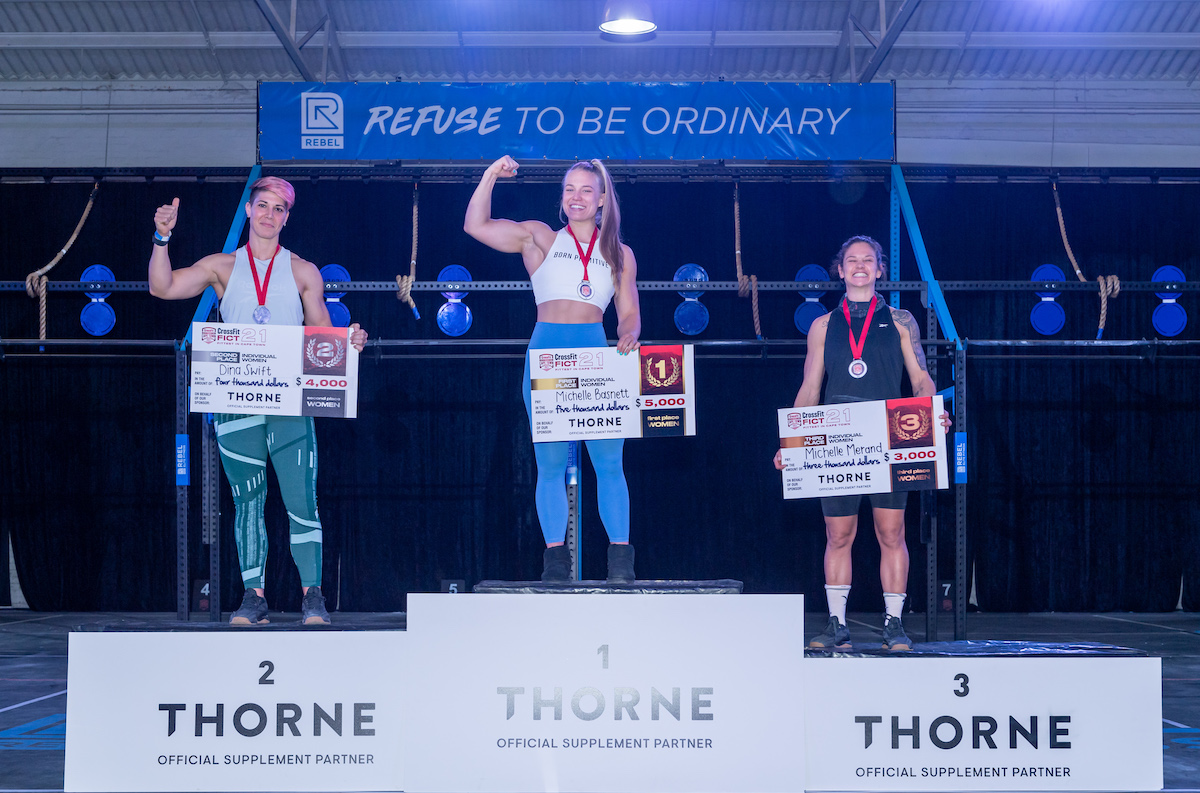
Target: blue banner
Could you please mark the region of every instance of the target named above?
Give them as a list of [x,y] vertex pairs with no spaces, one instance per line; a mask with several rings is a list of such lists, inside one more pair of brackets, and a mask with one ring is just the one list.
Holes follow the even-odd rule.
[[177,486],[190,486],[190,439],[188,434],[175,434],[175,474]]
[[702,83],[588,83],[556,82],[487,84],[380,83],[261,83],[259,89],[259,161],[362,162],[425,160],[493,160],[505,154],[521,159],[699,160],[890,161],[894,159],[894,87],[889,83],[851,84],[706,82]]

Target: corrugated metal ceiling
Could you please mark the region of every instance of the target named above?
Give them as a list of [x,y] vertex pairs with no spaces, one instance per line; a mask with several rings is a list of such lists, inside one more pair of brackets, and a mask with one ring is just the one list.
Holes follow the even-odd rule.
[[[660,28],[652,40],[631,43],[604,41],[596,31],[604,0],[161,0],[78,0],[74,2],[0,0],[0,80],[33,82],[122,81],[299,80],[304,76],[267,21],[271,6],[298,38],[319,24],[327,8],[337,32],[319,29],[302,50],[303,67],[318,79],[458,81],[601,80],[702,80],[843,81],[856,79],[874,51],[871,39],[881,40],[881,4],[889,20],[904,15],[911,0],[701,0],[650,0]],[[1186,0],[924,0],[917,5],[873,79],[905,81],[1181,81],[1196,88],[1200,70],[1200,2]]]

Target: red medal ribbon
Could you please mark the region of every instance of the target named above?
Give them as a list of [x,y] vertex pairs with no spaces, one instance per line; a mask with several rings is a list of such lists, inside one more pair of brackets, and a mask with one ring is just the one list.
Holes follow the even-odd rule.
[[571,228],[569,223],[567,227],[569,233],[572,237],[582,263],[584,272],[583,277],[583,282],[588,282],[588,267],[594,246],[598,237],[598,228],[594,227],[593,232],[586,254]]
[[250,263],[258,301],[258,305],[265,306],[269,282],[271,278],[274,260],[282,246],[277,243],[276,251],[273,253],[264,277],[260,286],[260,281],[255,264],[256,261],[248,243],[246,249]]
[[856,341],[852,330],[849,310],[848,305],[849,301],[844,299],[842,303],[843,311],[845,317],[849,328],[849,340],[852,356],[852,360],[861,360],[866,338],[870,327],[870,323],[877,303],[877,295],[873,295],[871,302],[867,311],[860,338]]

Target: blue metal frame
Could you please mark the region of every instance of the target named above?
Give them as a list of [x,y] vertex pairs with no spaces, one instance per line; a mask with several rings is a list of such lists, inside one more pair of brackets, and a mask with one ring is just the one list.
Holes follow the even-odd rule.
[[582,444],[578,441],[569,441],[568,446],[568,457],[565,481],[569,495],[573,494],[573,499],[569,501],[568,506],[573,518],[568,520],[568,534],[565,541],[572,550],[574,560],[573,579],[577,581],[582,580],[582,525],[580,504],[582,497],[582,485],[580,473],[582,453]]
[[900,166],[894,163],[891,167],[893,188],[897,194],[922,279],[928,286],[928,297],[934,308],[936,316],[946,339],[955,341],[956,349],[963,348],[940,287],[934,275]]
[[[890,191],[890,206],[889,279],[894,282],[900,280],[900,200],[897,186],[894,179]],[[892,291],[890,295],[890,306],[900,308],[900,292]]]
[[[247,218],[243,209],[244,205],[249,201],[251,185],[261,176],[261,165],[255,164],[251,170],[239,203],[222,251],[224,253],[233,253],[237,247]],[[206,321],[217,300],[214,288],[210,287],[203,292],[200,302],[188,327],[180,346],[185,349],[191,343],[192,323]]]

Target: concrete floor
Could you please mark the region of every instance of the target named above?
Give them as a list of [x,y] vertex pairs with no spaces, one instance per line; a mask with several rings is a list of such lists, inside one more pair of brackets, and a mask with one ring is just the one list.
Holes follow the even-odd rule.
[[[0,793],[63,790],[66,698],[67,636],[72,630],[100,630],[110,626],[125,630],[223,630],[197,614],[187,625],[176,622],[174,614],[40,613],[19,609],[0,609]],[[970,614],[967,621],[967,639],[1056,643],[1093,642],[1137,649],[1163,659],[1163,713],[1164,791],[1200,791],[1200,633],[1200,614],[1175,612],[1163,614]],[[335,628],[377,630],[404,629],[404,615],[335,615]],[[852,614],[848,620],[856,643],[877,648],[878,614]],[[915,642],[923,641],[924,616],[911,614],[904,622]],[[807,614],[806,635],[818,633],[825,623],[824,615]],[[941,640],[952,638],[953,627],[945,617],[939,626]],[[273,629],[284,629],[283,621],[273,616]]]

